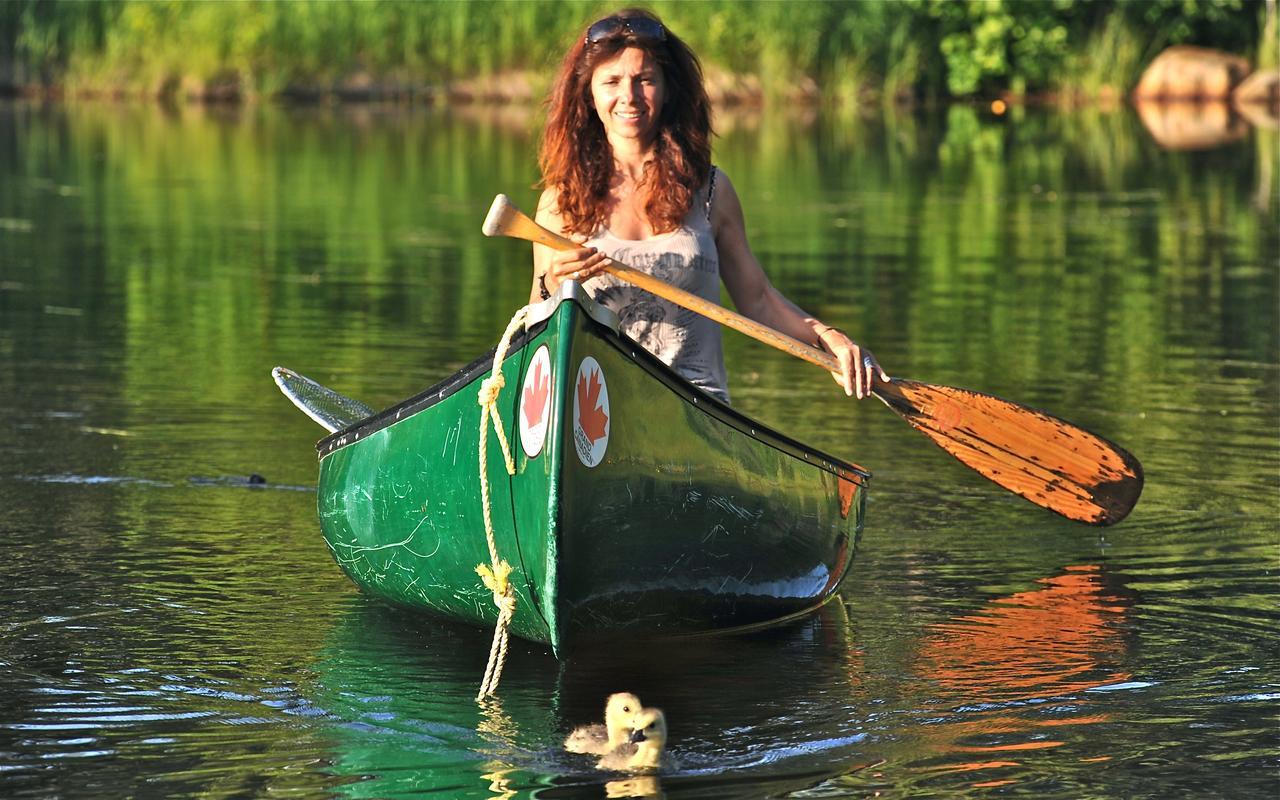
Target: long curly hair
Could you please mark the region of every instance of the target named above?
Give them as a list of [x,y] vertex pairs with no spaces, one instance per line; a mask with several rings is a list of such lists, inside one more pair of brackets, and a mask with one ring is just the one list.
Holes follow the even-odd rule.
[[[542,187],[558,191],[558,210],[569,232],[589,236],[603,226],[607,218],[610,184],[614,170],[613,156],[602,124],[592,104],[591,78],[598,66],[616,57],[624,48],[635,47],[650,53],[664,73],[665,97],[659,116],[654,159],[646,165],[642,181],[649,189],[645,212],[656,233],[677,229],[692,206],[695,192],[708,180],[711,167],[711,138],[710,105],[699,60],[686,44],[667,29],[664,42],[626,34],[589,44],[584,30],[565,55],[547,102],[548,113],[539,154]],[[662,24],[655,14],[639,9],[627,9],[608,16],[629,19],[644,17]]]

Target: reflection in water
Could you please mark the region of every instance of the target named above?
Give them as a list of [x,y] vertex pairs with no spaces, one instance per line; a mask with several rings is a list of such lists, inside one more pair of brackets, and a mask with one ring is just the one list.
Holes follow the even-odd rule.
[[[1130,681],[1130,674],[1119,665],[1126,663],[1125,615],[1133,600],[1123,590],[1107,587],[1106,574],[1099,565],[1068,567],[1062,574],[1038,580],[1044,588],[995,599],[976,613],[933,625],[921,645],[918,666],[922,676],[939,686],[941,702],[954,698],[966,703],[922,739],[935,754],[920,765],[927,769],[952,773],[1005,771],[1022,766],[1019,754],[1064,746],[1060,731],[1112,721],[1108,713],[1090,712],[1085,692]],[[974,787],[990,787],[1018,782],[1013,778],[983,780]],[[1057,701],[1057,709],[1044,714],[1043,703]]]
[[945,693],[965,697],[981,696],[991,702],[1067,695],[1102,684],[1128,680],[1128,673],[1113,666],[1123,662],[1124,643],[1121,637],[1125,611],[1132,601],[1104,586],[1101,567],[1092,565],[1068,568],[1064,574],[1039,580],[1046,587],[994,600],[977,613],[932,626],[932,634],[921,643],[921,673],[933,679]]
[[[481,718],[477,726],[477,731],[488,746],[496,751],[495,755],[502,753],[511,753],[515,751],[518,729],[514,721],[508,716],[503,708],[501,699],[493,694],[476,700],[480,707]],[[516,769],[515,765],[496,757],[485,762],[482,767],[486,771],[481,774],[481,778],[488,781],[488,789],[494,799],[503,800],[516,796],[517,792],[511,785],[511,775]]]
[[1250,124],[1234,111],[1228,102],[1162,102],[1146,101],[1136,103],[1137,112],[1141,121],[1156,142],[1162,147],[1172,150],[1201,150],[1215,148],[1244,138],[1250,131]]
[[640,776],[608,781],[604,787],[607,798],[662,798],[667,796],[662,790],[661,780],[656,776]]
[[[824,319],[840,320],[898,375],[980,389],[1049,409],[1127,445],[1147,466],[1148,485],[1135,514],[1103,535],[1058,521],[970,475],[877,405],[843,402],[824,374],[737,336],[724,340],[735,401],[745,412],[874,470],[867,529],[840,605],[798,625],[749,637],[675,643],[558,664],[538,649],[515,646],[496,707],[474,704],[490,634],[419,623],[357,596],[320,543],[311,491],[314,482],[316,429],[273,390],[269,369],[287,363],[374,405],[386,405],[451,373],[491,346],[528,292],[528,245],[487,240],[476,230],[496,191],[535,198],[534,134],[519,121],[379,109],[161,108],[152,105],[0,103],[0,725],[0,796],[63,796],[107,785],[119,796],[598,797],[609,792],[681,796],[982,796],[999,783],[1047,797],[1265,796],[1275,790],[1275,540],[1280,462],[1280,232],[1274,217],[1277,131],[1260,128],[1209,151],[1161,149],[1129,108],[1058,113],[1017,106],[998,117],[969,105],[912,116],[722,117],[715,158],[739,187],[755,250],[786,294]],[[624,687],[668,712],[677,771],[634,782],[559,751],[564,735]],[[265,475],[266,488],[201,476]]]
[[[842,605],[834,601],[811,618],[783,628],[740,637],[712,637],[594,654],[559,663],[533,647],[512,653],[500,697],[476,706],[471,700],[487,649],[483,634],[415,619],[363,599],[342,618],[316,664],[319,692],[313,700],[333,722],[334,771],[351,779],[342,792],[351,797],[387,797],[443,785],[502,796],[539,786],[552,774],[549,785],[563,789],[602,785],[611,796],[662,796],[666,785],[712,785],[728,776],[779,792],[810,785],[849,768],[847,759],[859,753],[864,739],[852,700],[857,693],[858,658],[848,639],[848,620]],[[595,770],[596,756],[563,753],[560,742],[577,721],[598,716],[603,698],[624,685],[666,711],[671,727],[670,750],[681,766],[656,776],[629,776]]]

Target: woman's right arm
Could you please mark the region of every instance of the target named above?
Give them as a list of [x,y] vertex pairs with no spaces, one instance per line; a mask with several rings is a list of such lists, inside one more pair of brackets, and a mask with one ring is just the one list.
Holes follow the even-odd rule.
[[[554,294],[565,279],[572,278],[581,282],[601,272],[606,258],[594,248],[584,247],[573,250],[559,251],[534,242],[533,247],[533,277],[530,296],[530,303],[541,302],[543,285],[549,294]],[[542,192],[535,217],[536,222],[551,231],[565,235],[564,224],[557,207],[557,191],[549,187]]]

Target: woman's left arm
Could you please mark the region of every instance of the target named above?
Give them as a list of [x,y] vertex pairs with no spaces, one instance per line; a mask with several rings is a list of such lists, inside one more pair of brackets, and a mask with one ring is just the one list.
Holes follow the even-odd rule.
[[842,367],[832,375],[848,396],[869,397],[875,380],[888,381],[888,376],[879,365],[871,351],[858,345],[839,329],[825,324],[793,303],[774,287],[749,247],[741,204],[732,184],[723,172],[717,171],[712,207],[711,222],[719,256],[721,277],[738,311],[748,317],[800,341],[820,347],[836,357]]

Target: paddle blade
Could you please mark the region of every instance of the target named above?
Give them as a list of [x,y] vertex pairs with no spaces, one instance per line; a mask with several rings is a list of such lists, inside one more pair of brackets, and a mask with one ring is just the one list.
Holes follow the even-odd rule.
[[1114,443],[1046,413],[979,392],[894,378],[889,384],[877,384],[875,392],[892,410],[961,462],[996,483],[1034,503],[1075,521],[1104,526],[1123,520],[1136,503],[1143,488],[1144,475],[1139,460]]
[[311,419],[331,433],[341,430],[372,415],[374,411],[369,406],[343,395],[289,369],[277,366],[272,371],[273,378],[283,394]]

